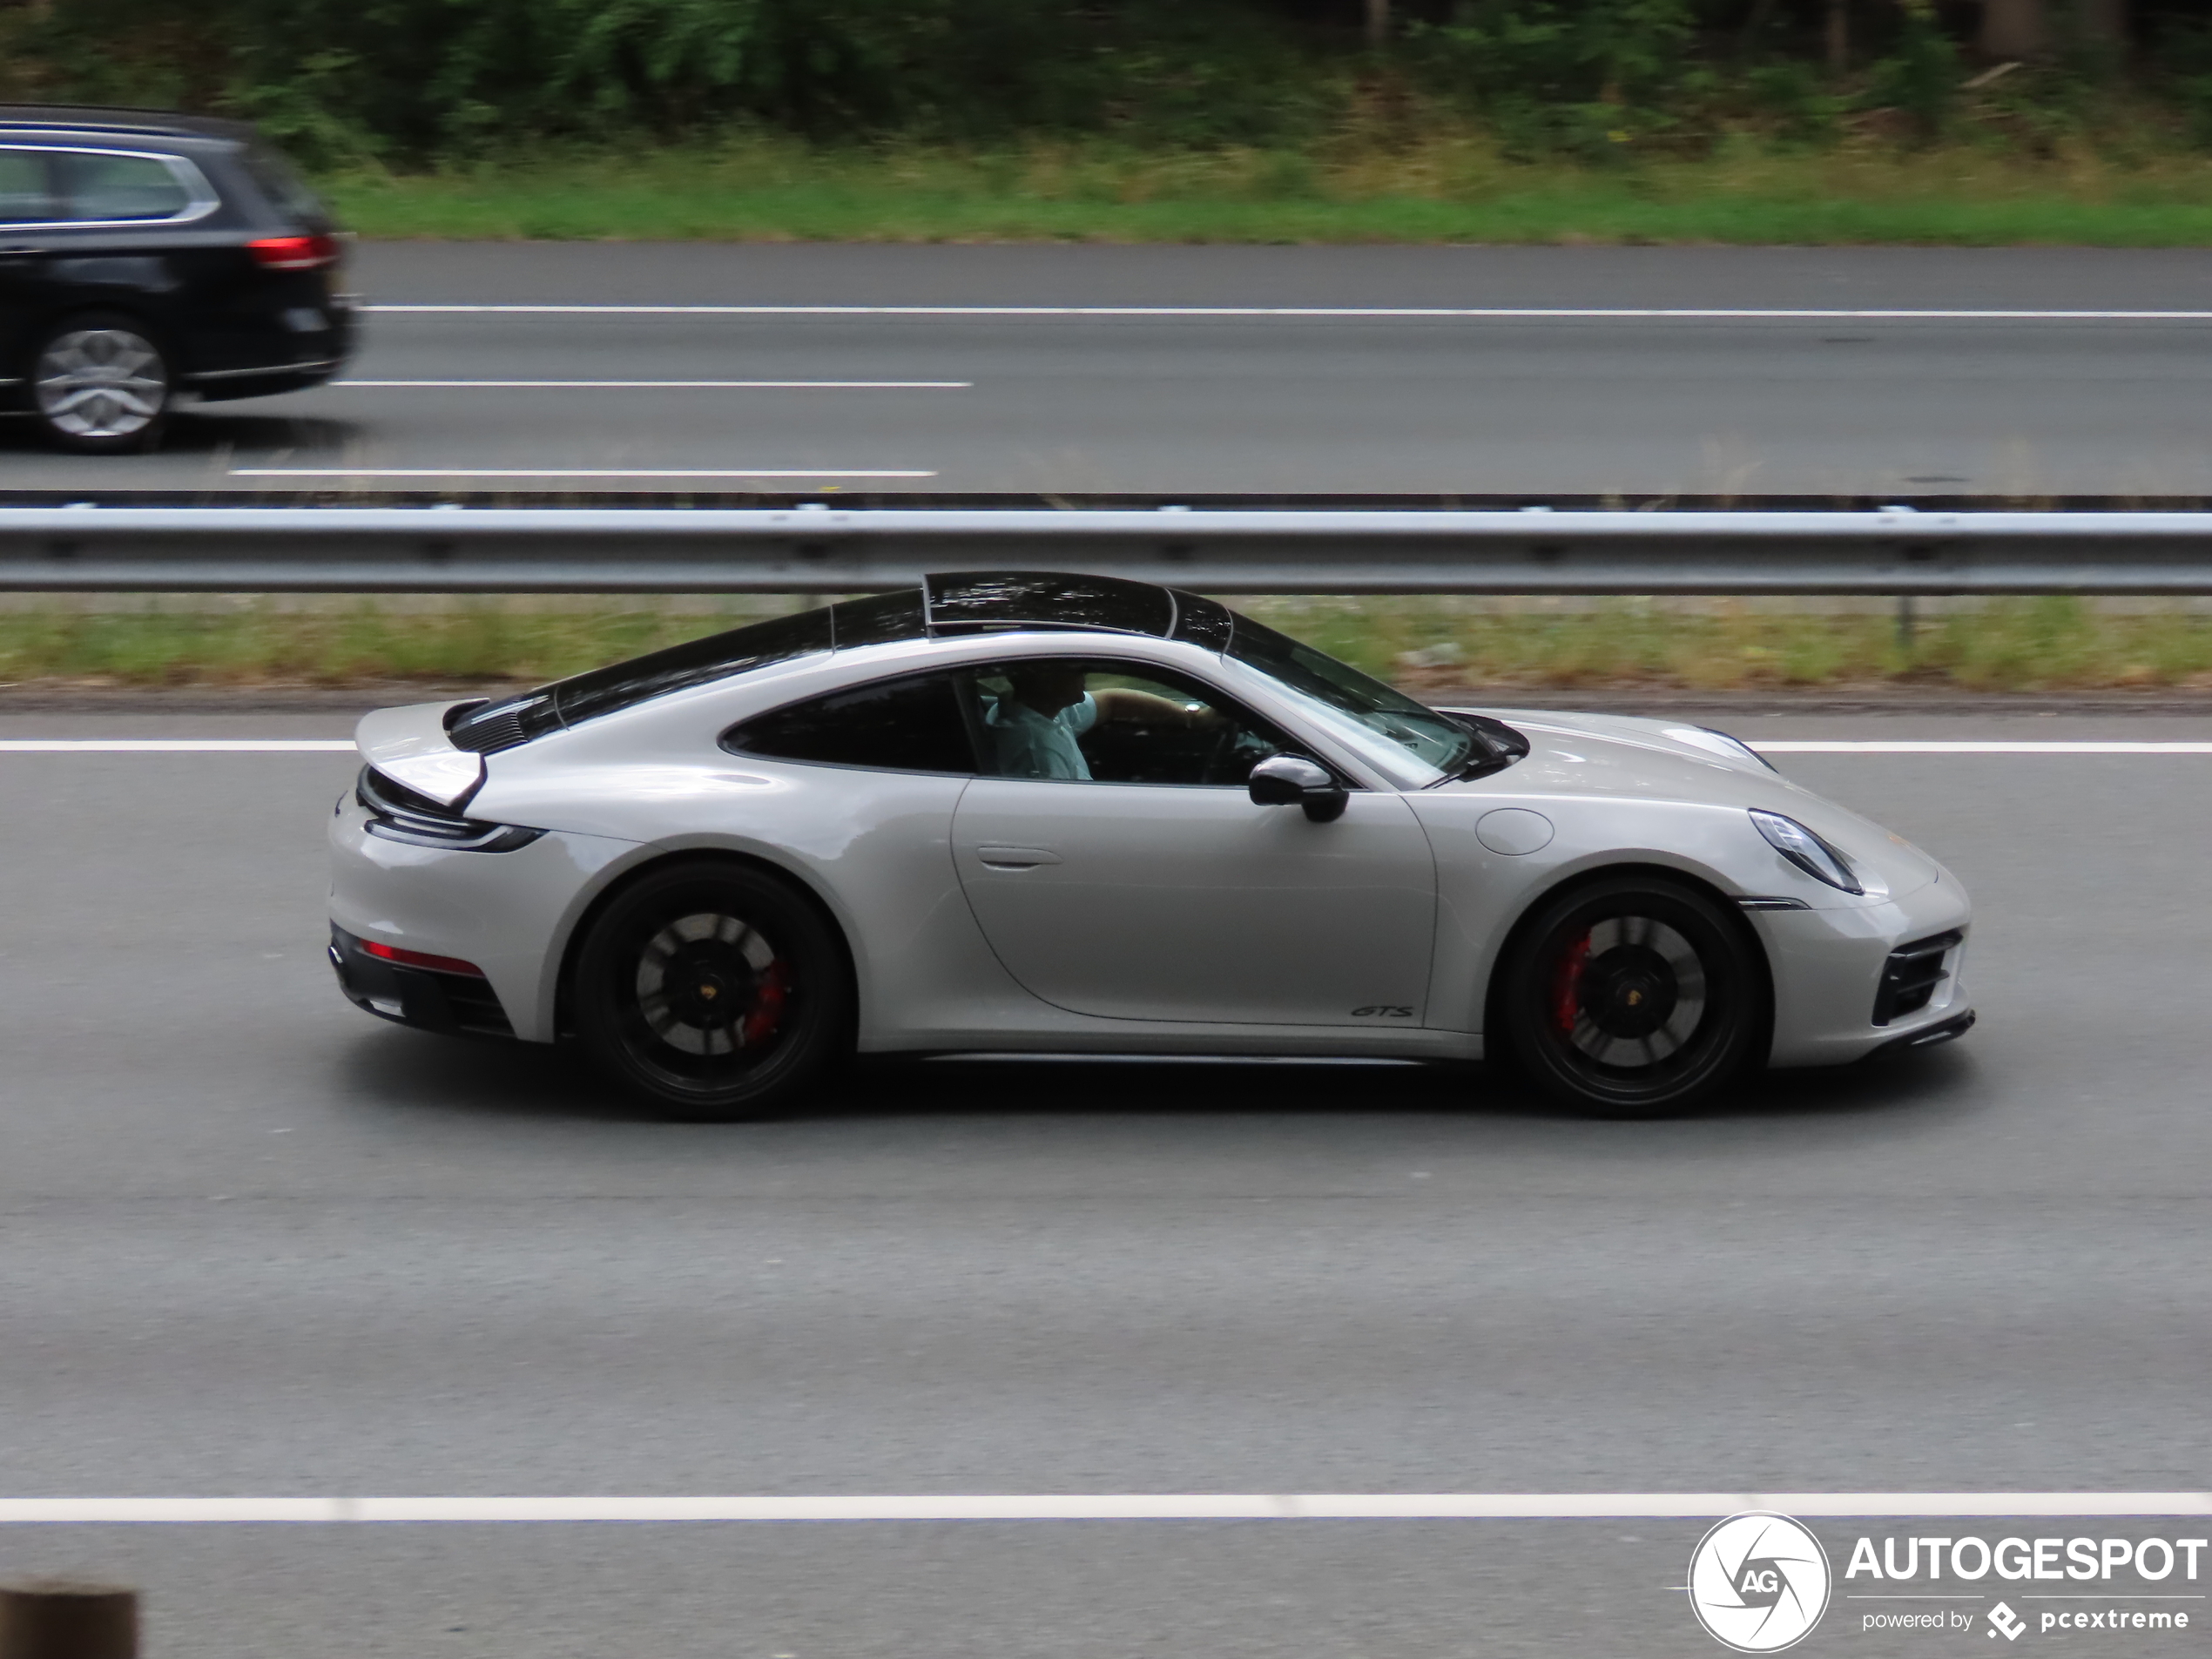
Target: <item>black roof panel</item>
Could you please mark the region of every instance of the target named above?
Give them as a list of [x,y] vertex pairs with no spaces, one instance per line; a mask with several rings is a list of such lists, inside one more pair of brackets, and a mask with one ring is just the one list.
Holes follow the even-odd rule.
[[1109,631],[1166,637],[1173,632],[1177,615],[1176,597],[1168,589],[1120,578],[1048,572],[1002,571],[934,574],[925,577],[928,631],[933,635],[1021,629],[1062,629]]

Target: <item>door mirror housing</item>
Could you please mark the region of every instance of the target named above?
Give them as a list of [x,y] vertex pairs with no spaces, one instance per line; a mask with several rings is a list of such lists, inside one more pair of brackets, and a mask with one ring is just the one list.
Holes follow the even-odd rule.
[[1248,778],[1248,792],[1252,801],[1262,806],[1298,805],[1312,822],[1330,822],[1342,816],[1348,801],[1348,792],[1327,770],[1311,759],[1291,754],[1275,755],[1255,765]]

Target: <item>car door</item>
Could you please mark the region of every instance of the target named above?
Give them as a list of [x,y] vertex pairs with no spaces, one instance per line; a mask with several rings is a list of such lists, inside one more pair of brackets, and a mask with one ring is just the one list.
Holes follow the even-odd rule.
[[1427,988],[1435,907],[1435,865],[1425,833],[1406,803],[1393,792],[1355,789],[1341,818],[1316,823],[1299,808],[1255,805],[1243,781],[1258,759],[1305,747],[1202,683],[1168,671],[1109,658],[1041,659],[1085,699],[1042,713],[1023,700],[1020,677],[1038,678],[1041,658],[983,672],[966,683],[986,769],[961,797],[953,827],[958,874],[981,928],[1009,974],[1043,1001],[1079,1014],[1123,1019],[1319,1026],[1420,1022]]
[[23,359],[32,345],[32,335],[50,307],[51,222],[57,215],[47,157],[35,147],[0,145],[0,385],[17,380],[27,371]]

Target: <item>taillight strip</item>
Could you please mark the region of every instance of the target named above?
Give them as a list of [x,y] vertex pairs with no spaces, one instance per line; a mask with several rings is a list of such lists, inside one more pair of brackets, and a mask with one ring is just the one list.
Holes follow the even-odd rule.
[[338,264],[342,250],[336,238],[322,233],[259,239],[246,244],[248,252],[263,268],[282,271],[306,271]]

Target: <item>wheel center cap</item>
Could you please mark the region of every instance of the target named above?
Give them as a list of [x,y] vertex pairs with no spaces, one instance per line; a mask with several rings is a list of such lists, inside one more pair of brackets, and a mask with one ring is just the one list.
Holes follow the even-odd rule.
[[1608,952],[1590,963],[1584,980],[1584,1010],[1608,1035],[1634,1039],[1645,1036],[1666,1023],[1680,995],[1672,972],[1654,954],[1640,947],[1627,947]]

